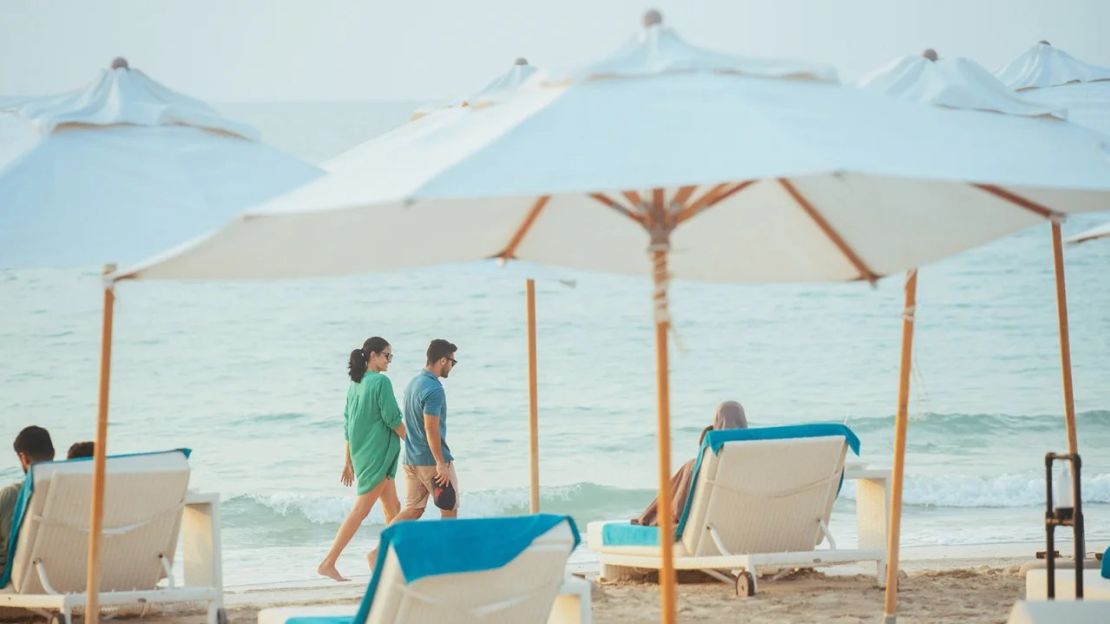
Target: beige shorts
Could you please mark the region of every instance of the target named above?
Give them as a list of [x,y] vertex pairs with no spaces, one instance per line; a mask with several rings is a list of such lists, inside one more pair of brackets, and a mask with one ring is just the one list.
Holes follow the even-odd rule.
[[[404,509],[425,509],[428,499],[433,494],[435,486],[436,466],[416,466],[404,464],[403,468],[406,479],[406,487]],[[456,492],[456,498],[454,511],[458,510],[460,494],[458,481],[453,461],[449,465],[449,479]]]

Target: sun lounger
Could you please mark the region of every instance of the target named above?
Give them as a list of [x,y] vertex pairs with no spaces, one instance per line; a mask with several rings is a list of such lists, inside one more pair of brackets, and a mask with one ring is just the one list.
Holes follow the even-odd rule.
[[[575,621],[554,619],[571,610],[570,618],[580,618],[583,605],[588,623],[589,586],[579,578],[568,582],[563,575],[568,557],[579,541],[577,529],[570,517],[541,514],[521,517],[401,522],[383,531],[374,573],[360,605],[266,609],[259,613],[258,624],[316,624],[451,623],[516,624]],[[566,598],[578,598],[577,605],[554,605],[561,591],[568,591]]]
[[[176,451],[109,457],[107,462],[100,572],[100,603],[102,607],[175,602],[199,602],[208,604],[207,622],[216,624],[219,619],[219,587],[177,587],[172,567],[189,480],[188,451]],[[14,515],[7,566],[0,577],[0,607],[25,609],[50,613],[68,624],[74,610],[85,606],[88,527],[91,502],[92,460],[35,463],[31,468]]]
[[1104,624],[1110,621],[1110,602],[1100,601],[1079,601],[1068,600],[1064,601],[1018,601],[1014,606],[1007,621],[1010,624]]
[[[704,440],[696,462],[693,489],[675,531],[674,560],[676,569],[700,570],[727,583],[735,583],[740,595],[754,595],[758,568],[804,567],[875,560],[878,583],[884,583],[886,556],[884,548],[838,549],[827,524],[843,478],[845,456],[849,449],[858,454],[859,439],[844,425],[815,424],[709,432]],[[625,521],[590,523],[588,530],[589,548],[599,554],[602,577],[613,579],[636,575],[636,569],[658,569],[662,566],[657,527],[639,527]],[[816,549],[823,540],[829,548]]]

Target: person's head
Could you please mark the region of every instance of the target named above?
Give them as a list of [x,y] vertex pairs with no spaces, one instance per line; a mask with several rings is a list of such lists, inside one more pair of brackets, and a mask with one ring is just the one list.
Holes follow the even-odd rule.
[[427,370],[440,377],[447,378],[457,363],[455,356],[457,349],[456,345],[444,339],[433,339],[427,350]]
[[19,458],[22,469],[27,472],[31,464],[43,461],[52,461],[56,453],[50,436],[46,429],[36,426],[30,426],[23,429],[16,437],[13,444],[14,450]]
[[732,429],[746,429],[748,426],[744,409],[741,404],[735,401],[725,401],[717,407],[714,419],[714,423],[703,430],[699,442],[699,446],[709,431]]
[[393,356],[390,343],[383,338],[375,336],[367,339],[360,348],[354,350],[350,353],[348,366],[350,379],[356,383],[361,381],[367,370],[378,372],[386,372]]
[[93,441],[83,441],[81,442],[76,442],[69,447],[67,454],[67,459],[72,459],[90,457],[94,456],[94,451],[95,445]]

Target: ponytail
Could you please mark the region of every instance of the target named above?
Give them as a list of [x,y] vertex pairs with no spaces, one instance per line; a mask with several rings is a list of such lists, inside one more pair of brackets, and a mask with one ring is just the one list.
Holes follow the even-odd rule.
[[351,380],[356,383],[360,383],[367,370],[369,360],[371,353],[381,353],[391,344],[383,338],[375,336],[366,340],[361,348],[353,350],[349,357],[348,369]]
[[363,349],[354,349],[349,356],[349,363],[348,368],[350,377],[353,382],[357,383],[361,381],[367,370],[368,358]]

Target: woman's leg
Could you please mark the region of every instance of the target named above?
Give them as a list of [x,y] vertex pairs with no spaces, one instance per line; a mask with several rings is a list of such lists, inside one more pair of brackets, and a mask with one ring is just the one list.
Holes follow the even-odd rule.
[[[382,506],[386,525],[390,525],[401,510],[401,506],[396,489],[396,482],[393,478],[386,477],[384,482],[386,485],[382,492],[381,497]],[[368,566],[372,572],[377,560],[378,548],[374,548],[368,553],[367,558]]]
[[318,567],[318,573],[338,581],[348,580],[340,574],[336,567],[336,563],[343,550],[356,533],[359,527],[387,486],[388,481],[384,480],[373,489],[357,498],[354,506],[338,530],[330,550]]
[[381,500],[386,526],[390,525],[395,517],[400,511],[401,507],[396,487],[396,480],[387,476],[384,481],[385,486],[381,494]]

